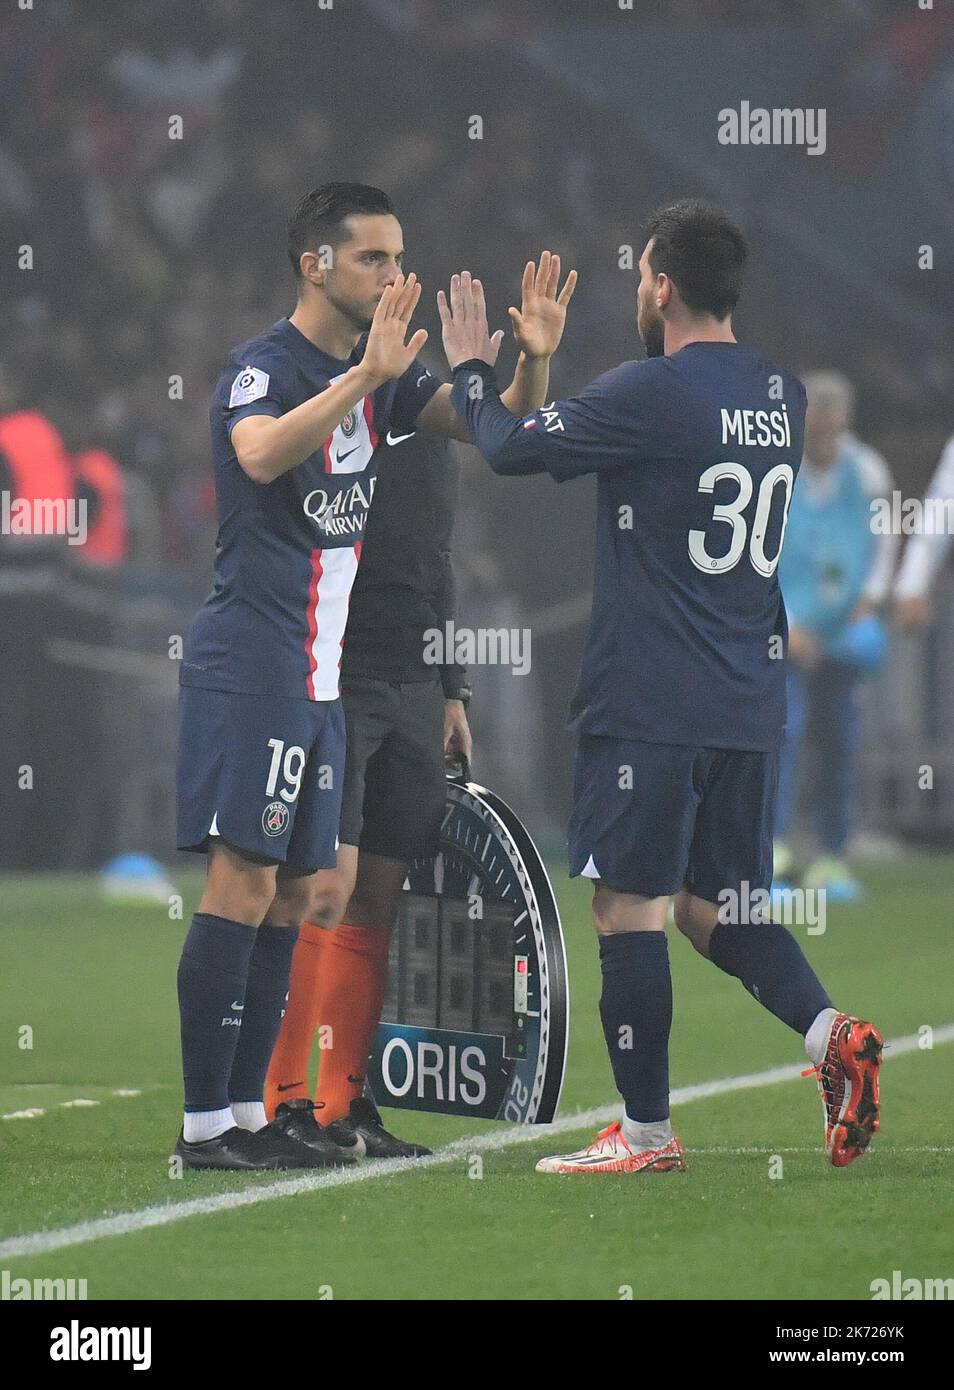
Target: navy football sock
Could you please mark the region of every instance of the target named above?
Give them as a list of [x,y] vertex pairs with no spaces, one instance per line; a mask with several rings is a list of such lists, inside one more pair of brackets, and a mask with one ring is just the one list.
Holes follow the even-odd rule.
[[256,933],[253,927],[214,915],[196,913],[186,937],[178,969],[178,992],[186,1111],[223,1110],[229,1106],[228,1084],[241,1027],[241,1009]]
[[602,984],[600,1014],[616,1085],[623,1098],[627,1117],[641,1123],[667,1120],[669,1113],[668,1045],[672,1019],[672,987],[666,935],[661,931],[607,933],[599,938]]
[[279,1032],[289,987],[293,954],[299,930],[262,923],[258,930],[244,994],[242,1025],[228,1087],[229,1099],[233,1102],[262,1102],[267,1071]]
[[739,979],[756,1000],[788,1026],[804,1036],[819,1013],[833,1006],[793,935],[781,925],[773,922],[758,924],[732,924],[719,922],[714,929],[709,940],[709,957],[720,970]]

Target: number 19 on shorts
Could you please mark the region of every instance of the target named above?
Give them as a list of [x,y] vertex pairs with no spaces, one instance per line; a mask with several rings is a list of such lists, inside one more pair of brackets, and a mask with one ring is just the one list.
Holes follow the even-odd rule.
[[[271,762],[265,792],[267,797],[274,797],[276,793],[287,803],[295,803],[299,793],[306,759],[303,747],[296,745],[290,745],[286,748],[284,741],[272,738],[268,740],[268,746],[271,750]],[[284,784],[278,787],[280,777]]]

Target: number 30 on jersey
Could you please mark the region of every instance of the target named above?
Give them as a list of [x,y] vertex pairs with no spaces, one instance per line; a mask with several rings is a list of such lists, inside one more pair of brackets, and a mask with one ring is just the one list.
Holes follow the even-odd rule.
[[[733,569],[740,562],[747,547],[751,564],[761,576],[771,578],[779,562],[794,482],[794,471],[789,463],[779,463],[766,473],[760,483],[750,536],[743,513],[752,497],[754,488],[752,476],[744,466],[735,462],[722,462],[707,468],[700,476],[698,492],[711,495],[720,481],[729,479],[738,483],[738,494],[731,502],[714,505],[712,519],[726,523],[731,529],[728,549],[723,555],[713,556],[705,549],[706,532],[697,528],[688,532],[689,554],[693,564],[707,574],[721,574]],[[765,551],[765,538],[776,489],[780,483],[784,490],[784,503],[778,547],[773,557],[767,557]]]

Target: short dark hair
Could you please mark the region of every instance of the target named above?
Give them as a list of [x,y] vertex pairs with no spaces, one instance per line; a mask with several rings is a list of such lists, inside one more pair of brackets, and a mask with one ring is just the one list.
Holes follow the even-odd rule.
[[658,208],[650,216],[645,226],[646,240],[653,240],[648,260],[654,273],[665,273],[674,283],[688,309],[695,313],[712,315],[721,321],[733,311],[739,299],[748,250],[743,233],[721,208],[704,200],[688,198]]
[[306,193],[300,198],[289,219],[287,233],[288,256],[296,277],[301,278],[300,257],[305,251],[315,251],[322,245],[337,247],[347,238],[342,223],[351,215],[388,215],[394,212],[391,200],[382,190],[369,185],[345,182],[328,182]]

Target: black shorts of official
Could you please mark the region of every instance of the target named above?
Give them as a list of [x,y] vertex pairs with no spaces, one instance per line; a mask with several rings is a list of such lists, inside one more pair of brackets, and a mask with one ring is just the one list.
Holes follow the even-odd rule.
[[405,862],[437,853],[447,794],[443,752],[444,698],[440,681],[398,682],[355,676],[342,679],[341,691],[347,731],[347,747],[339,839],[342,844],[356,845],[365,852]]
[[179,743],[177,769],[177,848],[204,853],[218,839],[266,863],[285,864],[290,871],[303,876],[335,865],[345,757],[344,716],[340,700],[324,701],[226,692],[183,685],[179,693]]
[[671,895],[683,889],[716,904],[725,890],[770,889],[772,878],[773,823],[778,777],[779,753],[702,748],[586,735],[580,738],[575,764],[574,801],[569,833],[570,874],[598,879],[611,889],[653,897]]

